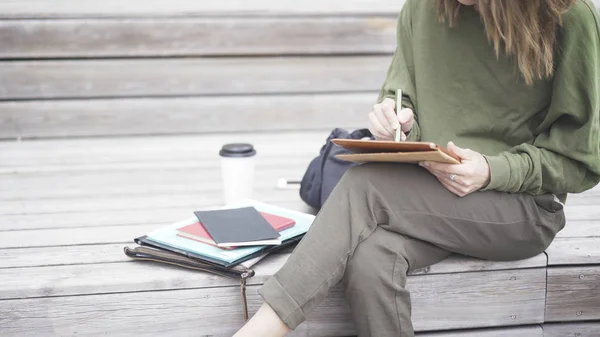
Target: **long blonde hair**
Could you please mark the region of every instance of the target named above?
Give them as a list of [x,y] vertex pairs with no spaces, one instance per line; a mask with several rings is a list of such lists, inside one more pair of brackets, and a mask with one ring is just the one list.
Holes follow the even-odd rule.
[[[554,69],[554,59],[557,42],[558,30],[562,25],[561,16],[573,6],[576,0],[478,0],[478,8],[484,24],[487,36],[494,48],[495,53],[498,58],[503,50],[506,55],[515,58],[518,69],[527,84],[533,84],[534,80],[553,77]],[[456,0],[440,0],[439,7],[439,16],[441,21],[447,21],[451,27],[456,24],[462,5]]]

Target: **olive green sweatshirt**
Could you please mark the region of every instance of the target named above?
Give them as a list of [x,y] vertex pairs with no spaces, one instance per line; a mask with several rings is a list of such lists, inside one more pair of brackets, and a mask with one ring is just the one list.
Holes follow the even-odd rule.
[[578,0],[573,8],[563,16],[563,26],[560,30],[554,77],[527,85],[517,69],[513,59],[505,56],[496,57],[493,48],[487,38],[481,17],[474,7],[465,6],[461,8],[457,25],[451,28],[438,20],[436,5],[439,0],[408,0],[399,16],[397,49],[380,94],[379,101],[387,97],[394,98],[396,89],[403,89],[403,105],[414,109],[416,122],[407,140],[434,142],[443,146],[453,140],[458,146],[478,151],[486,157],[490,166],[491,180],[485,190],[538,194],[553,193],[564,202],[567,193],[580,192],[594,187],[600,180],[600,17],[589,0]]

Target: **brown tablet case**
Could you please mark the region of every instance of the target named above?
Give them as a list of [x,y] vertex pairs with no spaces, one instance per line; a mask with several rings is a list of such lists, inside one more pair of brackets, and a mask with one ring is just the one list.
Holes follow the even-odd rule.
[[446,149],[433,143],[427,142],[396,142],[390,141],[368,140],[342,139],[333,139],[332,142],[354,153],[350,154],[344,154],[336,155],[336,158],[348,161],[357,162],[388,162],[411,163],[417,163],[423,161],[430,161],[453,164],[460,164],[460,158],[450,152]]

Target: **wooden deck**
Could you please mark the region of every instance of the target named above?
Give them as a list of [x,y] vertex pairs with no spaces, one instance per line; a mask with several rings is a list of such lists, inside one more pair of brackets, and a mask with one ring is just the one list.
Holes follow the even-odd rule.
[[[378,0],[280,1],[106,0],[5,0],[0,2],[0,261],[0,336],[230,336],[242,323],[242,305],[237,282],[213,275],[129,260],[121,251],[134,237],[189,216],[192,211],[222,204],[217,151],[225,142],[242,141],[252,142],[259,151],[255,197],[262,201],[309,212],[294,189],[276,189],[277,178],[299,179],[333,127],[363,127],[395,47],[395,18],[404,1]],[[546,253],[524,261],[497,263],[456,256],[409,276],[415,326],[423,337],[507,337],[511,336],[600,337],[600,186],[586,193],[569,197],[567,208],[568,224]],[[337,289],[292,336],[347,336],[355,333],[342,292]],[[283,264],[289,253],[279,253],[260,263],[247,291],[251,312],[261,303],[256,289]]]
[[[276,189],[277,178],[299,178],[326,135],[322,132],[291,133],[142,137],[93,139],[43,140],[0,143],[0,296],[0,336],[69,335],[121,335],[158,336],[170,332],[177,336],[198,335],[228,336],[242,324],[241,303],[237,282],[215,276],[153,264],[128,261],[121,249],[134,237],[185,217],[195,210],[218,205],[222,202],[218,177],[218,148],[223,142],[240,140],[253,142],[259,151],[257,199],[306,211],[295,190]],[[600,187],[581,195],[571,196],[567,208],[569,224],[547,253],[525,261],[496,263],[455,256],[441,263],[415,273],[409,279],[414,305],[415,326],[420,331],[517,326],[524,330],[477,332],[476,336],[543,336],[539,325],[545,322],[572,322],[600,320]],[[347,307],[339,290],[335,292],[294,335],[342,336],[354,333]],[[256,290],[287,259],[287,254],[277,254],[258,266],[258,275],[250,280],[248,294],[252,312],[260,303]],[[588,328],[588,336],[598,336],[600,324],[587,322],[576,325],[544,325],[544,331],[571,331]]]

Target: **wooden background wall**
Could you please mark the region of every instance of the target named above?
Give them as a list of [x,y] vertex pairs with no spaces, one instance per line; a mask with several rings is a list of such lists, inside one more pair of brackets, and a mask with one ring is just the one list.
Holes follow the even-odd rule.
[[366,115],[375,100],[395,46],[395,20],[404,0],[286,0],[201,0],[2,0],[0,7],[0,139],[53,137],[192,133],[277,130],[329,129],[337,126],[357,127],[366,126]]
[[375,100],[395,46],[395,20],[403,1],[381,0],[289,1],[271,0],[249,1],[191,0],[131,1],[109,0],[3,0],[0,6],[0,139],[47,137],[222,132],[241,131],[327,129],[339,126],[351,127],[364,126],[368,110]]

